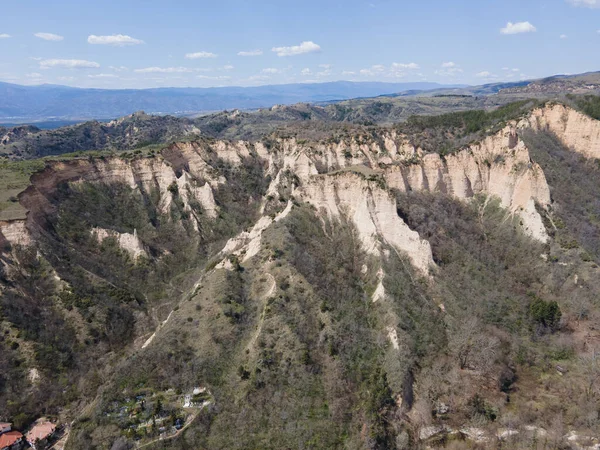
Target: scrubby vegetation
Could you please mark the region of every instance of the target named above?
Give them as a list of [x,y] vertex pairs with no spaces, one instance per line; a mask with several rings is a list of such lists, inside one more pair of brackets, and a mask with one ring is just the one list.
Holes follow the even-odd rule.
[[[582,308],[589,312],[598,310],[597,294],[600,285],[586,274],[591,265],[559,248],[546,248],[522,235],[518,227],[497,204],[482,199],[470,205],[464,205],[438,195],[398,194],[399,212],[409,223],[431,242],[434,257],[439,267],[436,277],[435,297],[447,313],[448,359],[437,359],[417,377],[421,382],[418,394],[424,404],[416,404],[415,411],[421,411],[421,420],[431,423],[432,417],[428,411],[436,410],[436,404],[454,404],[455,417],[462,415],[473,424],[497,421],[507,424],[518,415],[524,420],[537,423],[549,430],[554,423],[586,424],[598,432],[599,420],[586,421],[594,409],[586,393],[589,370],[586,356],[574,356],[582,351],[587,356],[587,348],[577,348],[573,336],[579,328],[593,326],[581,312]],[[495,380],[496,391],[487,382],[477,390],[469,390],[467,381],[461,377],[452,382],[452,372],[457,366],[461,369],[475,370]],[[528,406],[543,384],[554,400],[537,401],[534,410]],[[557,365],[570,367],[569,381],[564,380],[556,370]],[[578,272],[584,280],[567,283]],[[549,251],[555,256],[546,262],[542,256]],[[515,438],[513,445],[518,448],[526,443]],[[570,391],[571,402],[560,401]],[[534,391],[526,392],[520,386],[528,386]],[[470,395],[480,396],[463,403]],[[544,384],[541,380],[549,378],[554,381]],[[585,322],[572,322],[577,318]]]
[[408,136],[412,144],[428,152],[437,152],[443,155],[458,150],[463,146],[503,127],[508,121],[517,119],[542,104],[534,100],[523,100],[504,105],[496,109],[488,110],[472,110],[428,116],[411,116],[403,123],[397,125],[397,129]]
[[592,118],[600,121],[600,96],[596,95],[588,95],[578,96],[570,94],[566,96],[570,104],[572,104],[575,108],[580,110]]
[[[524,236],[519,227],[496,202],[482,198],[469,205],[436,194],[398,194],[399,214],[431,242],[438,267],[434,286],[412,271],[408,260],[391,249],[382,260],[366,254],[358,243],[356,231],[350,222],[318,219],[315,209],[299,205],[286,220],[266,231],[265,246],[255,263],[237,264],[238,270],[214,272],[176,314],[179,318],[160,344],[124,363],[105,394],[105,406],[123,389],[132,396],[136,389],[184,391],[195,385],[211,385],[216,407],[202,412],[182,437],[168,443],[167,448],[187,448],[194,445],[204,448],[417,448],[420,429],[431,425],[488,427],[509,426],[519,421],[549,428],[558,422],[598,427],[598,422],[587,422],[598,387],[588,392],[589,371],[573,345],[569,320],[575,311],[568,299],[572,289],[564,283],[565,274],[580,269],[580,265],[568,269],[539,257],[548,249]],[[374,304],[371,300],[379,264],[384,268],[386,299]],[[539,389],[547,389],[557,399],[528,406],[540,393]],[[91,419],[109,433],[103,405]],[[531,442],[526,435],[511,439],[511,448],[529,448]],[[583,282],[580,294],[592,301],[597,287]],[[268,285],[272,276],[277,288],[266,298],[259,295]],[[574,396],[573,405],[558,401],[568,388]],[[554,366],[569,367],[569,380],[563,380]],[[389,327],[397,331],[398,350],[390,344]],[[86,438],[78,442],[89,442],[92,427],[84,426]],[[244,402],[245,411],[239,411],[239,400]],[[232,423],[240,433],[230,434]],[[111,438],[127,435],[124,429]]]
[[[551,187],[552,208],[538,208],[551,239],[546,245],[524,235],[519,218],[501,207],[498,199],[479,196],[463,203],[441,193],[387,192],[396,198],[397,214],[430,245],[435,266],[428,275],[414,270],[408,257],[383,241],[367,252],[352,217],[328,215],[301,201],[299,176],[287,165],[279,172],[277,188],[266,193],[272,180],[265,161],[250,150],[238,165],[220,158],[210,139],[201,142],[218,216],[211,219],[197,199],[187,197],[192,187],[204,186],[206,179],[189,175],[159,189],[159,183],[61,182],[52,190],[36,179],[41,196],[29,216],[35,245],[27,248],[5,242],[0,267],[0,418],[24,426],[42,414],[75,418],[68,445],[73,449],[130,448],[136,444],[171,449],[328,448],[411,449],[426,445],[467,449],[467,433],[511,431],[498,444],[504,448],[561,448],[567,428],[597,436],[599,432],[600,372],[596,348],[600,285],[596,275],[600,261],[598,164],[568,151],[549,133],[522,132],[534,160],[540,164]],[[437,117],[414,117],[398,127],[425,150],[446,154],[495,130],[533,108],[538,103],[524,100],[492,111],[457,112]],[[268,224],[252,259],[244,252],[220,253],[228,239],[252,228],[263,214]],[[384,144],[376,126],[365,124],[330,128],[329,142],[352,135],[360,142]],[[346,168],[370,180],[372,189],[388,189],[384,178],[372,168]],[[394,113],[387,98],[365,106],[364,112],[377,116]],[[142,251],[135,257],[119,245],[119,235],[135,236]],[[214,121],[215,132],[225,132],[230,120],[243,128],[244,122],[235,116]],[[153,148],[145,156],[134,151],[119,161],[135,164],[143,157],[156,157]],[[281,112],[305,121],[318,112],[307,109]],[[186,163],[163,155],[179,177]],[[275,135],[263,144],[276,155],[281,149]],[[293,209],[282,221],[268,222],[289,204]],[[349,120],[352,111],[335,104],[335,111]],[[12,162],[26,176],[34,165]],[[307,133],[326,133],[325,121],[318,128]],[[296,126],[279,131],[295,137]],[[110,230],[104,240],[96,230]],[[536,430],[546,429],[543,442]]]
[[[10,348],[0,361],[5,367],[0,385],[0,408],[8,418],[23,414],[31,420],[36,412],[57,413],[58,408],[83,395],[90,395],[97,389],[99,381],[95,373],[132,343],[132,339],[149,326],[156,307],[174,307],[188,285],[186,280],[223,247],[225,241],[256,219],[259,198],[264,194],[266,183],[261,164],[251,158],[235,171],[223,163],[217,167],[228,181],[215,195],[222,216],[210,220],[197,203],[190,205],[199,221],[197,232],[191,223],[192,217],[184,208],[177,192],[168,192],[174,198],[168,211],[161,211],[159,191],[134,189],[124,184],[81,183],[61,185],[50,199],[57,209],[43,220],[37,248],[14,248],[14,267],[9,278],[2,270],[0,304],[0,330],[6,338],[1,344]],[[92,230],[96,227],[122,233],[136,234],[147,253],[135,259],[118,245],[114,238],[107,238],[100,242]],[[33,367],[50,387],[27,389],[27,375]]]
[[541,165],[551,189],[551,193],[554,203],[549,215],[547,227],[550,233],[563,248],[577,249],[583,259],[591,259],[600,263],[600,204],[598,200],[600,196],[600,187],[597,182],[600,171],[598,161],[586,159],[581,155],[566,148],[555,136],[548,132],[537,133],[530,131],[525,131],[522,136],[534,159]]

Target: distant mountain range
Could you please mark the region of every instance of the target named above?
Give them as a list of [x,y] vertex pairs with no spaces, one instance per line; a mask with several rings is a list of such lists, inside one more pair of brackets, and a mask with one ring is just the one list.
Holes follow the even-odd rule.
[[77,88],[55,85],[25,86],[0,82],[0,123],[13,123],[39,121],[51,119],[65,120],[80,119],[109,119],[126,115],[142,110],[152,114],[164,114],[187,115],[196,113],[220,111],[227,109],[240,109],[244,110],[267,107],[277,104],[292,104],[300,102],[323,102],[398,93],[461,87],[426,82],[403,83],[361,82],[338,81],[325,83],[273,85],[253,87],[183,88],[128,89],[117,90]]

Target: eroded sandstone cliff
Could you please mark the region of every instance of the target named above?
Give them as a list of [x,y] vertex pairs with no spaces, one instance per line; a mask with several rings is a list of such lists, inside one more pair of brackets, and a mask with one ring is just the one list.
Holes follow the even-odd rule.
[[[333,217],[345,214],[353,220],[368,251],[375,252],[379,243],[386,243],[408,254],[416,267],[425,272],[432,260],[428,244],[409,228],[395,212],[395,202],[390,194],[391,190],[440,192],[462,200],[481,194],[499,198],[502,206],[521,217],[524,230],[536,239],[545,242],[548,238],[536,205],[545,209],[550,203],[550,193],[543,171],[531,158],[527,148],[518,135],[520,129],[528,127],[538,130],[547,129],[556,134],[566,145],[588,157],[600,156],[600,126],[598,122],[562,105],[551,105],[534,110],[526,119],[511,123],[498,132],[449,155],[427,154],[411,145],[405,136],[389,130],[382,130],[378,136],[354,136],[334,142],[309,143],[292,138],[278,140],[274,146],[261,143],[214,141],[188,142],[173,144],[156,157],[127,160],[116,157],[112,158],[49,163],[44,171],[33,176],[31,185],[20,197],[21,203],[30,211],[26,228],[30,230],[53,210],[53,193],[61,183],[124,183],[132,188],[159,194],[161,211],[167,212],[176,194],[183,202],[185,210],[193,214],[191,203],[198,202],[210,218],[220,213],[212,191],[226,180],[215,174],[215,164],[239,166],[245,158],[264,160],[265,169],[264,176],[270,178],[270,186],[262,204],[263,217],[255,229],[229,243],[224,249],[224,253],[243,251],[249,258],[256,250],[247,253],[248,242],[259,245],[261,233],[281,210],[265,214],[265,208],[269,200],[279,199],[283,183],[293,199],[310,203]],[[0,228],[6,240],[15,244],[28,243],[28,238],[23,223],[0,223]],[[294,206],[284,199],[288,209]]]

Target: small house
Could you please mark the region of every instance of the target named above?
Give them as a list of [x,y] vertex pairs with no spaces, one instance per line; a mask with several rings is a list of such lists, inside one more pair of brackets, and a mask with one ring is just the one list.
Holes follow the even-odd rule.
[[26,435],[26,439],[30,446],[34,449],[39,450],[45,448],[48,441],[54,434],[56,429],[56,425],[48,421],[43,421],[41,420],[36,422],[32,428],[28,431]]
[[12,423],[0,422],[0,434],[5,433],[11,431],[12,427]]
[[17,450],[22,448],[23,440],[23,436],[20,432],[16,431],[8,431],[0,434],[0,450]]

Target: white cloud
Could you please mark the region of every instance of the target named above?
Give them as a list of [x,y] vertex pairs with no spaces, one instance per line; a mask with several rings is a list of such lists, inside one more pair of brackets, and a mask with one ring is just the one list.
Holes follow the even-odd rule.
[[148,68],[136,69],[135,68],[134,72],[139,73],[191,73],[195,71],[189,68],[181,67],[165,67],[167,68],[159,67],[146,67]]
[[265,74],[276,74],[282,72],[278,69],[274,68],[265,68],[264,70],[263,68],[261,72]]
[[591,8],[600,8],[600,0],[568,0],[569,2],[570,3],[576,6],[579,6]]
[[475,75],[476,77],[481,78],[490,79],[494,79],[498,77],[494,74],[488,71],[483,71],[476,74]]
[[5,33],[1,33],[0,35],[0,39],[6,39],[11,37],[11,35]]
[[305,76],[309,75],[311,74],[311,70],[309,68],[305,68],[301,70],[301,74]]
[[452,61],[448,61],[441,64],[441,69],[435,71],[435,74],[444,77],[454,77],[463,72],[459,65]]
[[317,44],[311,41],[303,41],[300,45],[284,47],[275,47],[271,50],[281,57],[286,56],[292,56],[309,53],[317,52],[321,50],[321,47]]
[[18,81],[19,79],[20,78],[16,76],[11,74],[4,73],[0,73],[0,79],[11,81]]
[[114,74],[100,73],[101,74],[97,74],[91,75],[93,74],[88,75],[89,78],[118,78],[118,76]]
[[123,46],[144,44],[144,40],[137,39],[127,35],[119,34],[102,36],[93,35],[89,35],[87,41],[89,44],[102,45]]
[[266,80],[270,79],[270,77],[265,75],[256,75],[248,77],[248,80],[253,81],[257,81]]
[[537,31],[535,26],[533,26],[530,22],[526,21],[527,22],[518,22],[516,23],[508,22],[505,28],[501,28],[500,33],[509,35],[524,33],[533,32]]
[[84,60],[72,59],[47,59],[39,61],[40,68],[45,69],[56,68],[79,69],[94,68],[98,68],[101,66],[96,62]]
[[199,75],[196,77],[200,79],[213,80],[220,80],[222,81],[229,80],[232,78],[229,76],[213,76]]
[[561,39],[566,39],[569,37],[565,34],[562,34],[558,37]]
[[64,81],[73,81],[77,78],[70,76],[62,76],[57,78],[59,79],[57,80]]
[[241,51],[236,54],[239,56],[249,57],[252,56],[259,56],[263,54],[263,51],[259,49],[257,49],[255,50],[245,51]]
[[327,70],[331,69],[333,66],[330,64],[320,64],[319,67],[324,69]]
[[209,58],[213,58],[217,57],[217,55],[213,53],[204,51],[200,51],[202,52],[188,53],[185,56],[186,59],[192,59]]
[[342,75],[355,75],[355,72],[353,71],[344,71],[343,70]]
[[228,70],[233,70],[234,68],[234,66],[232,65],[225,65],[224,67],[223,65],[223,70],[230,71]]
[[520,69],[519,68],[515,68],[503,67],[502,70],[505,71],[516,72],[520,72]]
[[34,36],[44,40],[51,41],[62,41],[65,37],[51,33],[39,32],[34,34]]
[[332,73],[331,69],[326,69],[322,71],[316,73],[317,77],[321,78],[322,77],[327,77],[331,75]]
[[383,65],[374,65],[370,67],[372,68],[366,69],[362,69],[358,72],[362,75],[367,76],[372,76],[383,73],[385,70],[385,66]]
[[392,66],[393,69],[403,69],[416,70],[420,68],[421,67],[417,64],[413,62],[405,64],[401,63],[393,63]]
[[34,72],[35,73],[32,73],[26,74],[26,77],[29,78],[37,79],[38,78],[42,78],[43,76],[42,74]]
[[128,68],[125,66],[109,66],[109,70],[110,69],[117,72],[128,71]]

